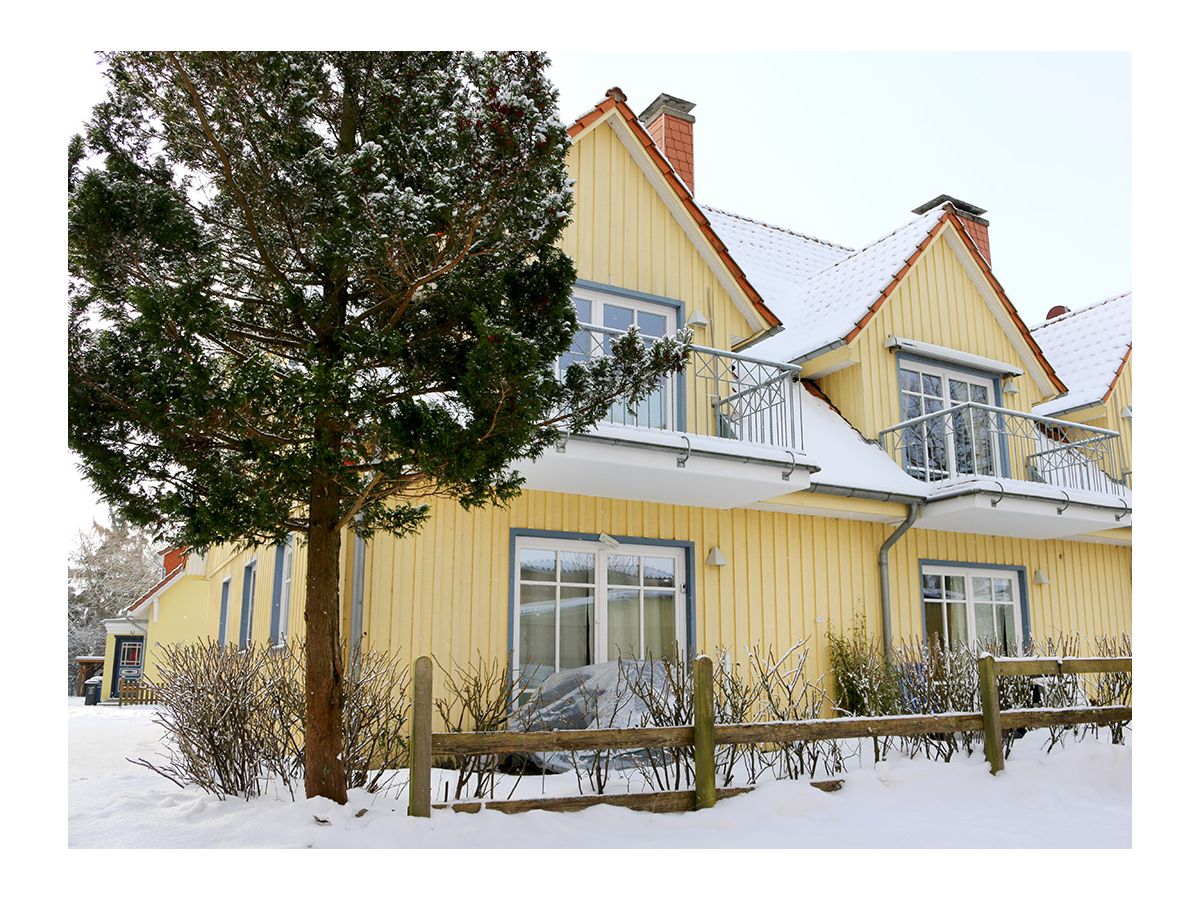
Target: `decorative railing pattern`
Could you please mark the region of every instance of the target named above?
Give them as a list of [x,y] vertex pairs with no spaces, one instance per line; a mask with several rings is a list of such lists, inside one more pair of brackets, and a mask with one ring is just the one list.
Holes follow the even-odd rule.
[[[659,389],[636,405],[618,402],[609,410],[608,423],[690,433],[795,450],[803,448],[803,432],[798,389],[800,367],[693,344],[691,359],[683,373],[663,379]],[[625,332],[593,325],[582,325],[571,347],[559,360],[560,371],[571,363],[607,354],[611,340]]]
[[1009,478],[1108,494],[1120,493],[1125,485],[1126,469],[1118,432],[973,402],[967,402],[902,422],[879,433],[880,446],[911,476],[929,482],[979,475]]

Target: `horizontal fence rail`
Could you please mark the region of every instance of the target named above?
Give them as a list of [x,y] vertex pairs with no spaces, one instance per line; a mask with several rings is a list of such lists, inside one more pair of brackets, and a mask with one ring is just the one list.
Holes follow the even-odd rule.
[[[607,423],[697,434],[795,450],[803,450],[803,429],[798,393],[800,367],[700,345],[693,345],[690,360],[681,374],[663,379],[658,389],[634,406],[618,400],[608,412]],[[611,341],[627,332],[586,324],[580,326],[570,350],[559,359],[557,366],[560,375],[572,362],[585,362],[608,354]]]
[[[704,808],[719,799],[745,792],[751,788],[716,789],[713,747],[740,744],[786,744],[826,740],[933,735],[976,731],[984,734],[985,753],[994,774],[1003,769],[1002,731],[1057,726],[1112,725],[1132,720],[1132,706],[1087,706],[999,710],[997,677],[1133,672],[1131,658],[995,658],[985,654],[978,662],[982,711],[975,712],[716,724],[712,701],[694,703],[694,726],[648,727],[515,732],[432,732],[432,686],[429,677],[415,679],[411,745],[413,749],[409,804],[410,815],[429,816],[431,807],[472,813],[488,808],[510,813],[536,809],[570,811],[604,803],[649,811],[673,812]],[[689,747],[696,747],[695,790],[500,801],[478,800],[436,804],[430,802],[432,756],[512,755],[559,751],[591,751]],[[699,656],[694,663],[693,679],[697,702],[712,696],[712,661]],[[417,673],[428,665],[428,657],[417,660]]]
[[915,417],[879,432],[879,445],[910,475],[926,483],[973,475],[1002,477],[1115,495],[1123,491],[1127,472],[1118,432],[974,402],[965,402]]
[[[978,679],[983,721],[984,750],[993,776],[1003,770],[1005,765],[1001,732],[1007,728],[1086,724],[1114,724],[1132,720],[1132,708],[1123,706],[1067,709],[1000,711],[998,677],[1011,676],[1056,676],[1063,675],[1132,673],[1132,657],[1090,658],[997,658],[985,653],[978,660]],[[1013,713],[1028,714],[1032,719],[1021,718]]]

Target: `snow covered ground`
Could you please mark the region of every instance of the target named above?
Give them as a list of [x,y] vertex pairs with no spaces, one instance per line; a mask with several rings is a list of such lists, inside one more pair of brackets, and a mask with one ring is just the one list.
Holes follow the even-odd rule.
[[[373,795],[356,790],[345,808],[323,800],[297,802],[271,797],[221,801],[195,790],[181,790],[163,778],[127,762],[126,757],[155,759],[159,734],[151,707],[85,707],[73,697],[68,706],[68,826],[70,847],[289,847],[294,848],[537,847],[1086,847],[1131,847],[1131,736],[1124,747],[1093,740],[1068,743],[1047,756],[1037,733],[1020,740],[1000,777],[990,776],[980,753],[947,764],[897,758],[875,767],[866,760],[846,774],[843,790],[826,795],[803,782],[762,783],[753,793],[721,801],[713,809],[685,814],[649,814],[603,806],[575,813],[463,814],[435,810],[430,820],[408,819],[403,797]],[[574,775],[521,779],[515,796],[576,793]]]

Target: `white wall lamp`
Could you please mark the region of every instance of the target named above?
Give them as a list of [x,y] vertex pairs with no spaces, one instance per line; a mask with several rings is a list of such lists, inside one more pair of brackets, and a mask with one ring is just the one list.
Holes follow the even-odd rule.
[[1010,377],[1004,381],[1003,393],[1007,395],[1016,395],[1019,391],[1014,378]]
[[1129,404],[1122,408],[1119,415],[1121,419],[1132,420],[1132,406],[1133,405]]
[[598,536],[598,541],[610,550],[614,550],[620,548],[620,543],[614,538],[606,533],[601,532]]
[[706,564],[710,566],[724,566],[728,563],[727,559],[719,547],[714,545],[710,549],[706,559]]
[[696,309],[691,314],[685,324],[687,326],[691,328],[707,328],[709,324],[708,320],[700,310]]
[[1050,580],[1043,569],[1037,568],[1034,573],[1033,578],[1034,583],[1038,585],[1045,585],[1050,583]]

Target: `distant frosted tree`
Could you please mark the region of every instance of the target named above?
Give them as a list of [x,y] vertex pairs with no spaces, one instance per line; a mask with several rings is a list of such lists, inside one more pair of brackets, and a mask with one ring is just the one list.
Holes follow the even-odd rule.
[[68,563],[67,626],[68,676],[72,686],[77,669],[74,661],[76,656],[102,654],[105,642],[104,619],[114,617],[161,578],[161,559],[154,549],[150,532],[115,517],[108,527],[95,522],[89,531],[79,533]]

